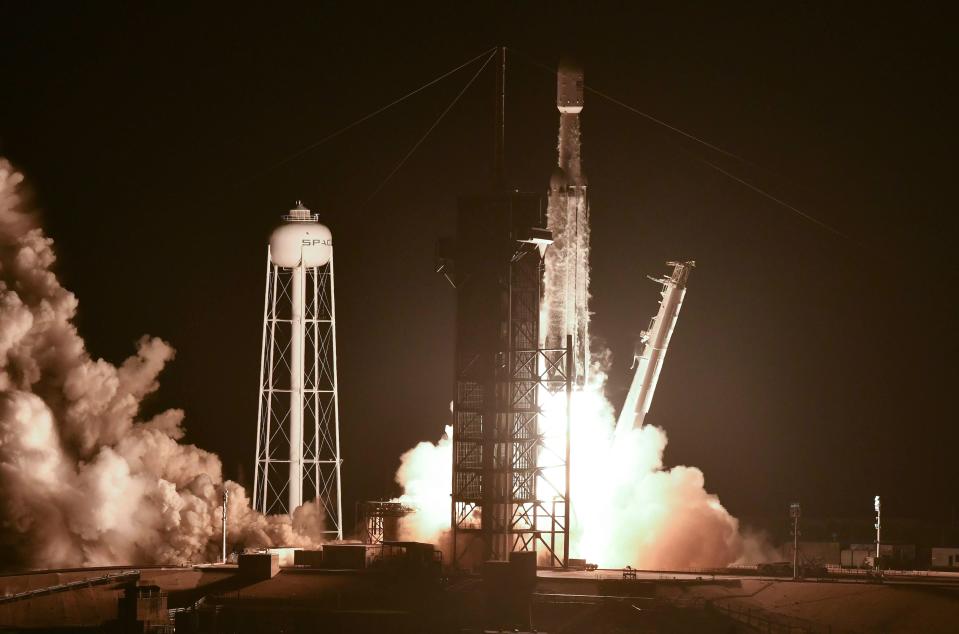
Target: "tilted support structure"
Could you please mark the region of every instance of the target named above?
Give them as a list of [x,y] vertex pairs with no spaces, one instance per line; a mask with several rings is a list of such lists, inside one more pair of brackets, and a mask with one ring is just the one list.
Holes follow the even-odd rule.
[[641,427],[650,408],[670,340],[676,325],[686,290],[686,286],[691,269],[695,267],[695,261],[669,262],[666,264],[673,267],[671,274],[663,278],[648,278],[653,281],[662,284],[661,299],[658,312],[646,330],[642,332],[634,358],[635,374],[617,424],[617,430],[627,430],[634,427]]

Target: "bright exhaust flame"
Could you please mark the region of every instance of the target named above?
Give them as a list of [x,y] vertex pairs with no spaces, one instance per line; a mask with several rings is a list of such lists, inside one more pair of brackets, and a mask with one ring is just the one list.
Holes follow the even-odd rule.
[[399,539],[437,543],[445,541],[444,534],[449,531],[451,510],[450,503],[450,493],[452,473],[452,426],[446,426],[444,436],[436,443],[422,442],[402,455],[395,479],[404,488],[404,493],[392,501],[402,503],[416,509],[415,513],[402,518],[399,523]]
[[[571,429],[571,490],[572,510],[570,555],[606,567],[630,566],[648,569],[681,569],[719,567],[737,563],[753,563],[775,557],[763,538],[741,532],[738,520],[727,512],[716,495],[706,492],[703,472],[692,466],[665,467],[662,460],[667,441],[665,430],[649,425],[616,433],[614,409],[602,394],[604,375],[594,371],[594,384],[573,394]],[[397,500],[416,508],[418,512],[405,519],[401,529],[405,538],[442,544],[450,528],[451,430],[448,426],[442,439],[436,444],[424,442],[405,453],[395,479],[405,490]],[[547,445],[563,446],[565,430],[566,394],[542,394],[543,430]],[[564,477],[562,468],[546,468],[538,484],[542,492]]]
[[[605,567],[630,566],[651,569],[678,569],[723,566],[749,559],[763,558],[767,548],[760,540],[741,534],[738,521],[725,510],[717,496],[705,491],[703,473],[695,467],[680,466],[664,468],[663,454],[667,441],[665,430],[652,426],[616,431],[614,410],[602,393],[605,377],[599,372],[594,372],[595,383],[573,394],[571,429],[571,555]],[[544,413],[547,430],[565,425],[566,397],[559,393],[546,402]]]

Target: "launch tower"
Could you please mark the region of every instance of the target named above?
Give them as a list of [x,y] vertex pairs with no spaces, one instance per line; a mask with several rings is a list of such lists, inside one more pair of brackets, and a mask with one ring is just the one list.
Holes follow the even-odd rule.
[[271,236],[268,251],[260,379],[260,391],[253,501],[255,509],[265,514],[292,513],[306,501],[316,500],[324,515],[326,533],[332,538],[342,539],[342,524],[336,355],[334,284],[331,231],[299,202]]
[[[569,394],[573,360],[566,337],[541,346],[540,313],[543,295],[544,256],[552,241],[545,224],[543,199],[538,195],[509,190],[503,176],[503,97],[505,50],[500,48],[497,80],[494,167],[494,184],[489,193],[459,197],[456,238],[441,251],[437,269],[456,287],[455,391],[453,401],[453,461],[451,517],[453,566],[468,569],[488,560],[506,561],[513,551],[537,551],[540,565],[564,566],[568,563],[570,503],[569,496]],[[545,430],[543,408],[546,400],[560,402],[559,430]]]

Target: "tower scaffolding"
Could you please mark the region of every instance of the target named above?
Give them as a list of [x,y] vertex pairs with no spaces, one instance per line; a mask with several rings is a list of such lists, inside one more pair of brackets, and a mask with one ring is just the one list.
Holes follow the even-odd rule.
[[[569,494],[568,477],[569,423],[568,396],[573,375],[570,339],[565,347],[546,348],[539,346],[543,275],[543,254],[551,242],[548,231],[542,229],[543,203],[538,195],[515,193],[460,198],[455,257],[446,258],[443,271],[455,281],[457,296],[457,329],[455,394],[453,403],[452,564],[458,568],[471,568],[487,560],[506,560],[513,551],[538,551],[540,565],[563,567],[568,563]],[[559,399],[559,411],[545,411]]]

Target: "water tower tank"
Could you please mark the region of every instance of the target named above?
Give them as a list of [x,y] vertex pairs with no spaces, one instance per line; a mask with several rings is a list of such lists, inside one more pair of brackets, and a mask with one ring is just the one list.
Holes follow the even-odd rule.
[[329,262],[332,256],[332,235],[330,229],[316,220],[317,216],[298,203],[288,216],[284,216],[285,223],[273,231],[270,238],[270,252],[272,262],[277,266],[292,268],[300,266],[309,267],[323,266]]

